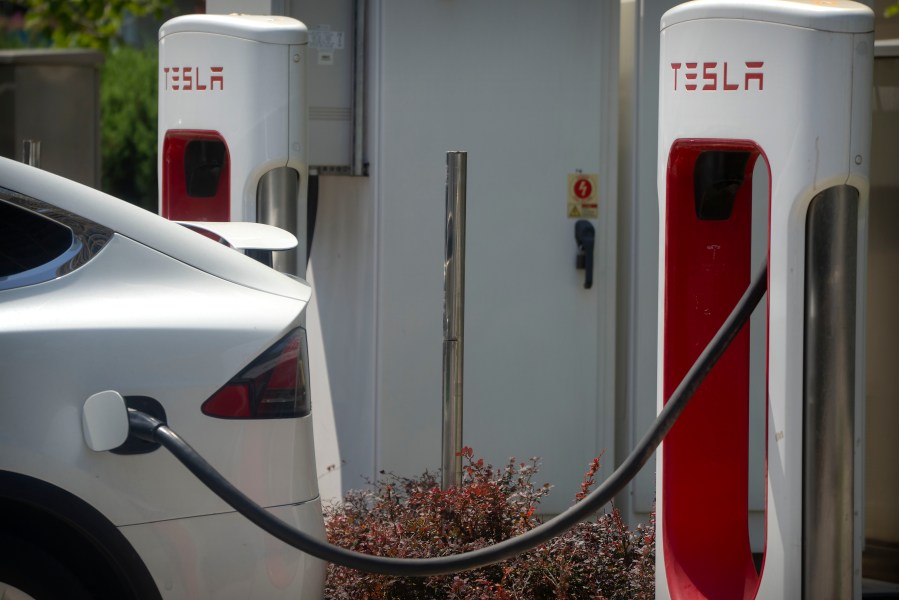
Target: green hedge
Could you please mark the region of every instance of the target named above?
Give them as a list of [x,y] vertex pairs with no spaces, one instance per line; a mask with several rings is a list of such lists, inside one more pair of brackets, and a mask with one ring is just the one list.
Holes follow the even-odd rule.
[[122,46],[108,52],[101,76],[101,149],[103,190],[151,211],[157,212],[157,74],[158,54],[156,46],[139,49]]

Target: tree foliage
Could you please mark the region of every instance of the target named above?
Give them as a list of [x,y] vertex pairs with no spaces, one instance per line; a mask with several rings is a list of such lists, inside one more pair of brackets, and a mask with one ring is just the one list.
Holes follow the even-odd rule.
[[157,207],[157,69],[158,59],[156,46],[140,50],[122,46],[109,51],[101,76],[102,186],[104,191],[154,212]]
[[26,10],[25,28],[29,33],[50,41],[53,46],[90,48],[106,51],[122,42],[122,28],[128,18],[150,15],[160,18],[167,7],[171,6],[173,0],[20,0]]
[[142,49],[126,45],[124,33],[131,30],[130,40],[133,45],[139,30],[152,32],[160,20],[171,15],[176,0],[17,0],[5,3],[4,13],[9,15],[2,23],[8,45],[49,46],[64,48],[85,48],[103,51],[106,59],[102,68],[100,92],[102,190],[152,211],[156,211],[157,195],[157,49],[154,42]]

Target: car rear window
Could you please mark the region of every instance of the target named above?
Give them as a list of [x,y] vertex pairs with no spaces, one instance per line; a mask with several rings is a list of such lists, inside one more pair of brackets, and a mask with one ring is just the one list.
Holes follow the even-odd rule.
[[48,282],[79,269],[100,253],[114,234],[113,230],[47,202],[0,187],[0,291]]
[[10,277],[42,266],[53,261],[72,247],[74,238],[72,230],[65,226],[28,210],[0,200],[0,277]]

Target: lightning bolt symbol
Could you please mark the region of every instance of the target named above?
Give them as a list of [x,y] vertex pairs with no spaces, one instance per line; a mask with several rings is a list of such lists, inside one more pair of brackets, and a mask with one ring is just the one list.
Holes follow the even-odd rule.
[[579,197],[587,197],[589,190],[589,186],[588,181],[582,180],[577,183],[577,193]]

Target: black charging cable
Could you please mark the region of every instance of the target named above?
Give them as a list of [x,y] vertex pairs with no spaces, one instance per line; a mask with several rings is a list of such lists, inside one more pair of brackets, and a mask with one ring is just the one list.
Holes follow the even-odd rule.
[[648,461],[702,382],[746,322],[765,293],[767,285],[767,266],[756,277],[719,330],[677,387],[651,427],[619,467],[597,488],[582,500],[554,518],[520,535],[487,547],[451,556],[420,559],[379,557],[352,551],[315,538],[293,527],[269,513],[232,485],[210,465],[186,442],[162,422],[140,411],[129,409],[130,432],[141,439],[159,443],[167,449],[212,491],[238,512],[276,538],[312,556],[344,566],[364,571],[397,576],[427,576],[448,574],[486,566],[509,558],[538,546],[588,518],[613,499]]

